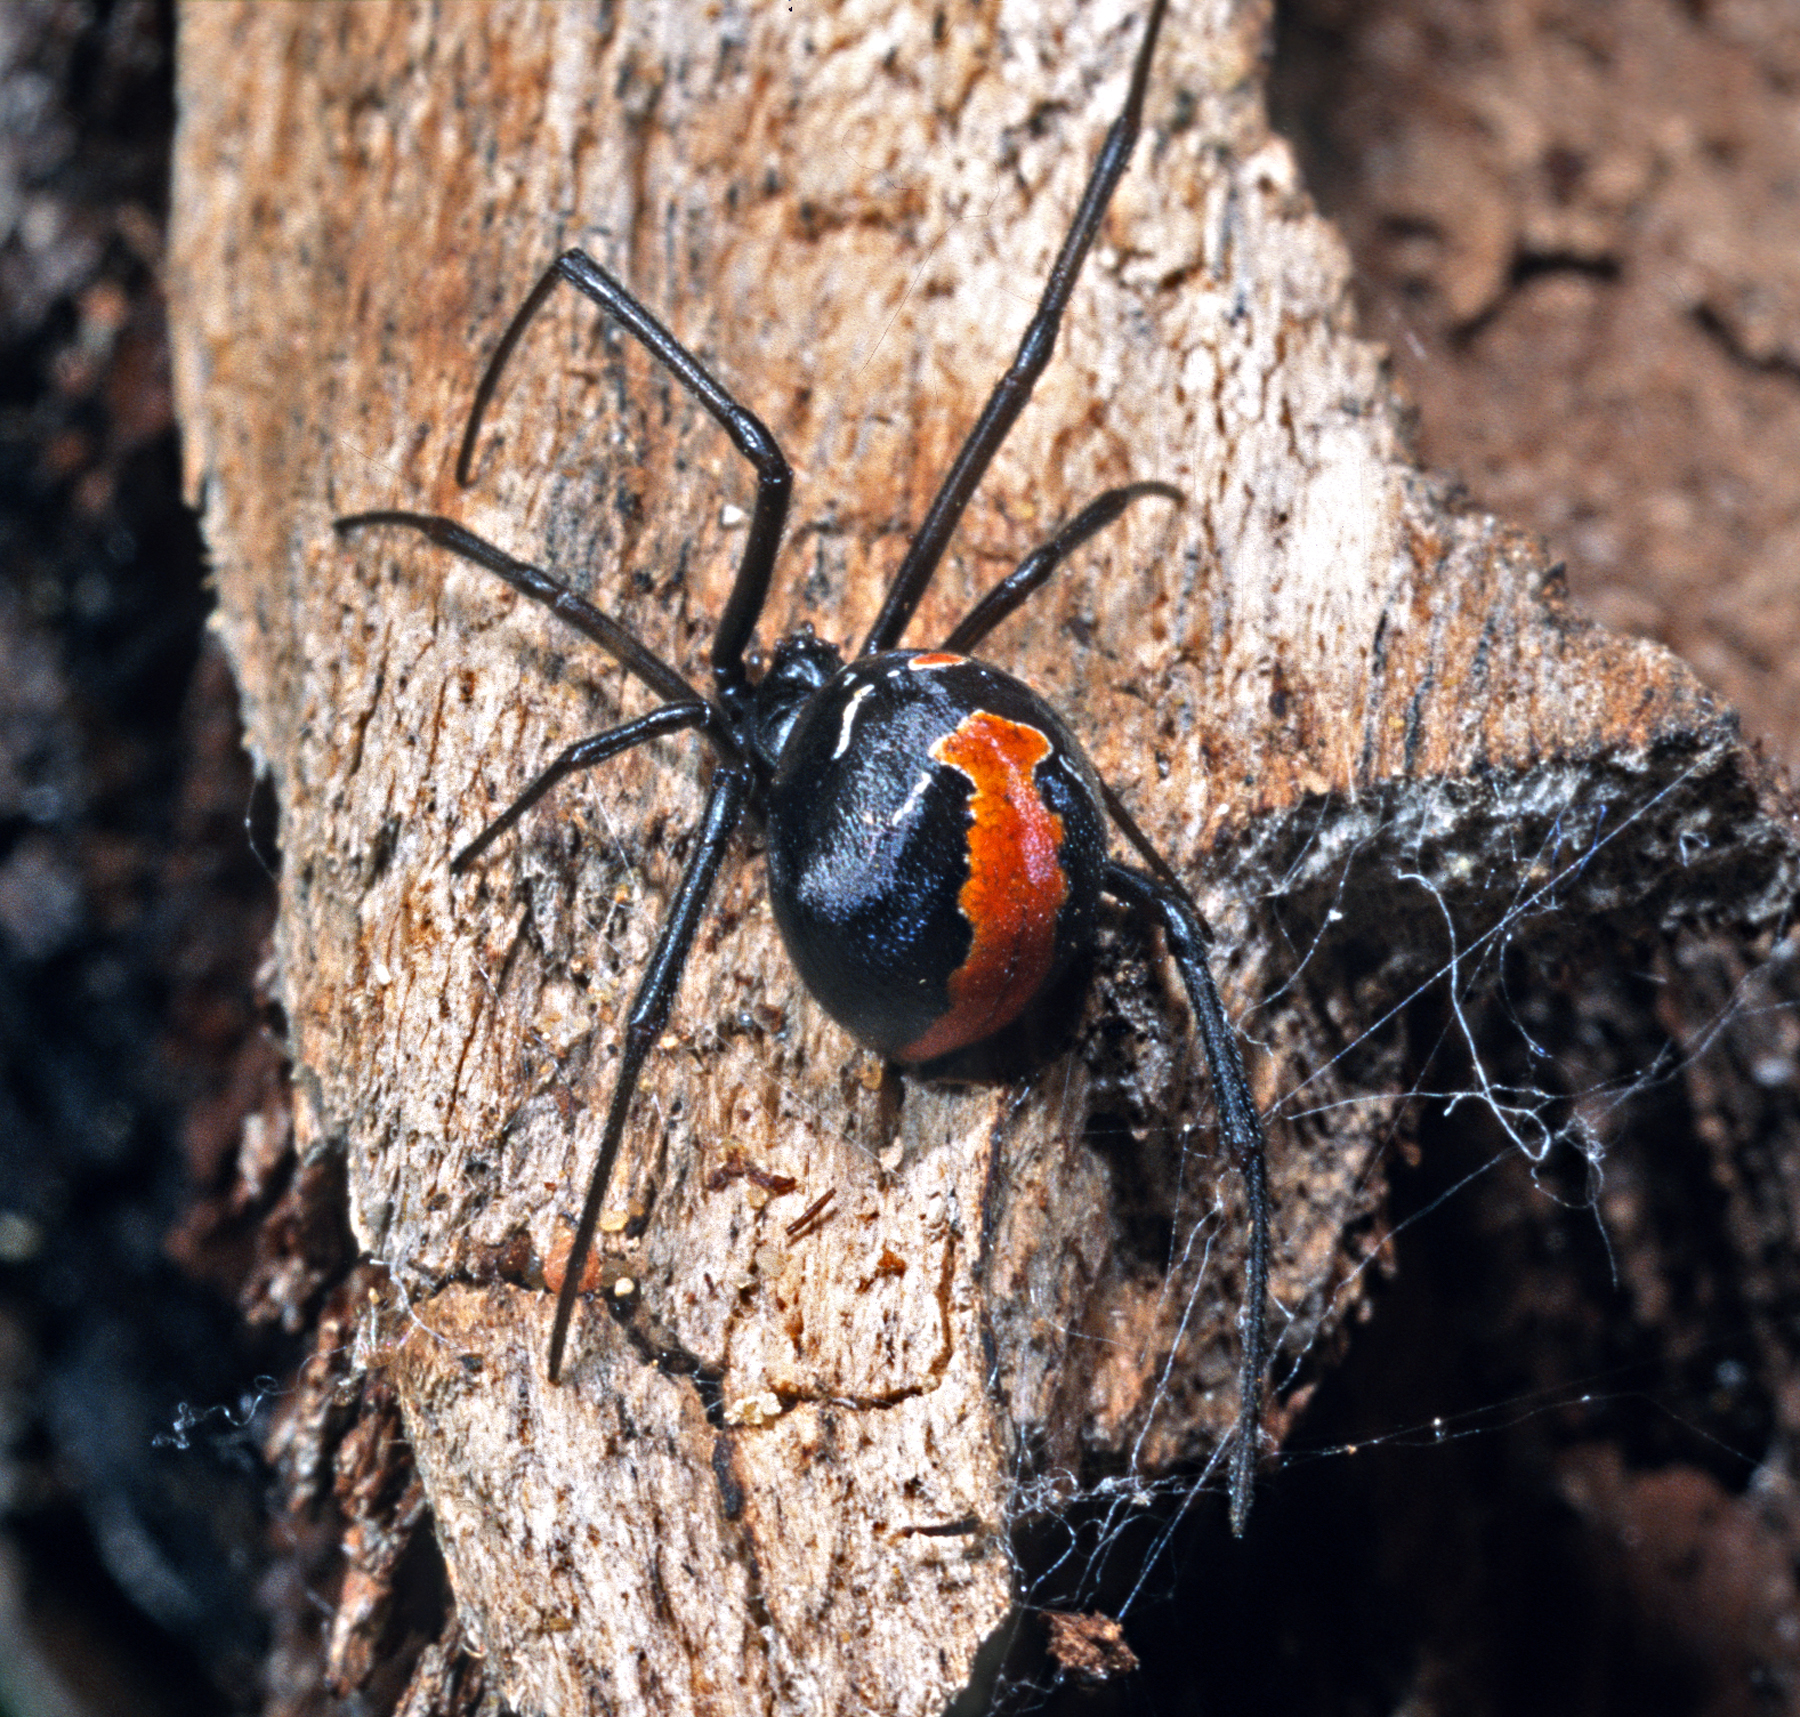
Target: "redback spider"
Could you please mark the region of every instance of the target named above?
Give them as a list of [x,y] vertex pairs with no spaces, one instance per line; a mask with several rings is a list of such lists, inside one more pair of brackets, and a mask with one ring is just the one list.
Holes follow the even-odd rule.
[[[739,568],[710,649],[711,697],[563,582],[441,517],[382,509],[338,519],[338,531],[398,524],[489,570],[599,644],[664,700],[653,712],[568,746],[450,864],[461,873],[563,778],[659,736],[694,729],[716,758],[697,842],[632,1005],[607,1121],[558,1299],[547,1368],[556,1381],[584,1269],[642,1065],[663,1031],[706,903],[733,833],[748,814],[765,828],[771,910],[795,968],[826,1011],[866,1046],[928,1078],[990,1078],[1020,1071],[1076,1012],[1089,973],[1101,897],[1115,897],[1145,926],[1159,926],[1195,1012],[1225,1143],[1245,1180],[1250,1230],[1241,1316],[1241,1404],[1230,1475],[1231,1525],[1241,1531],[1250,1504],[1263,1386],[1270,1215],[1262,1127],[1206,958],[1210,937],[1195,903],[1047,704],[1018,680],[967,654],[1044,583],[1071,552],[1144,496],[1181,500],[1169,485],[1143,481],[1103,492],[986,595],[935,650],[897,648],[969,500],[1048,362],[1067,302],[1139,132],[1144,95],[1165,0],[1153,0],[1122,110],[1111,126],[1013,363],[994,388],[910,544],[870,633],[851,662],[807,628],[779,639],[759,680],[744,659],[765,602],[789,506],[792,471],[770,432],[604,267],[579,249],[565,252],[538,281],[505,331],[476,391],[456,468],[467,486],[480,427],[517,340],[561,281],[574,287],[620,323],[698,399],[756,471],[758,489]],[[1107,856],[1108,815],[1146,865],[1137,869]]]

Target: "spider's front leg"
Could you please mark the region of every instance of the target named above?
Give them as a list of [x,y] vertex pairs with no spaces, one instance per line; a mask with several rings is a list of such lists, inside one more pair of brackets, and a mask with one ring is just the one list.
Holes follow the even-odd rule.
[[1151,0],[1124,105],[1109,129],[1075,215],[1011,365],[1000,378],[942,482],[889,587],[883,606],[861,649],[863,657],[895,648],[931,581],[966,506],[1023,409],[1051,357],[1064,312],[1114,192],[1129,162],[1141,125],[1145,95],[1166,0]]
[[462,558],[495,573],[516,590],[545,607],[607,651],[640,680],[671,702],[696,702],[700,695],[678,671],[660,658],[626,628],[549,572],[515,557],[448,518],[399,510],[377,510],[337,518],[333,526],[340,536],[373,526],[396,525],[415,530]]
[[751,688],[742,658],[762,612],[791,497],[792,470],[771,432],[752,411],[742,405],[624,284],[587,253],[573,248],[558,258],[539,279],[509,323],[477,387],[457,462],[457,480],[465,486],[471,481],[474,447],[502,372],[519,339],[557,285],[566,281],[615,319],[656,357],[720,424],[757,473],[757,496],[732,592],[715,631],[710,657],[717,688],[729,711],[738,712],[748,701]]
[[998,625],[1047,582],[1071,552],[1117,518],[1131,501],[1148,496],[1159,496],[1180,505],[1184,499],[1182,492],[1167,483],[1151,480],[1106,490],[1022,561],[1016,569],[978,601],[939,648],[966,655]]

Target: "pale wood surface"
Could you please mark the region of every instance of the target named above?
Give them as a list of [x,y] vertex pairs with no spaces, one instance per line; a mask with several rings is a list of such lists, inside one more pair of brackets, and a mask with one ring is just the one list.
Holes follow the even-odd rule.
[[[1239,1190],[1213,1151],[1202,1074],[1172,974],[1127,958],[1096,991],[1077,1051],[1016,1091],[882,1090],[877,1069],[805,998],[779,951],[751,841],[729,860],[668,1038],[648,1069],[611,1203],[650,1222],[606,1246],[605,1276],[636,1285],[629,1326],[592,1307],[577,1320],[566,1387],[542,1377],[551,1303],[540,1273],[592,1162],[621,1018],[682,861],[706,773],[693,744],[658,744],[565,791],[460,880],[445,860],[562,743],[646,706],[617,670],[479,572],[393,531],[339,543],[333,516],[383,505],[439,511],[570,576],[696,677],[731,576],[751,481],[714,424],[571,293],[520,350],[468,492],[450,469],[475,375],[515,304],[557,250],[579,242],[612,267],[770,423],[800,475],[794,521],[762,639],[807,618],[832,638],[858,638],[945,463],[1020,333],[1125,78],[1136,10],[1055,2],[970,11],[878,6],[619,6],[193,6],[182,16],[182,125],[170,283],[190,489],[202,504],[251,739],[282,804],[282,967],[304,1144],[347,1154],[354,1231],[391,1280],[375,1362],[390,1366],[470,1639],[519,1711],[939,1711],[1019,1597],[1008,1537],[1022,1482],[1126,1449],[1144,1475],[1211,1453],[1233,1416]],[[1732,725],[1671,657],[1571,620],[1530,541],[1456,509],[1409,465],[1377,352],[1354,339],[1339,245],[1306,205],[1256,86],[1264,12],[1214,1],[1177,7],[1152,79],[1145,137],[1079,290],[1055,362],[971,512],[911,639],[930,640],[1065,515],[1108,483],[1157,476],[1185,490],[1187,508],[1142,505],[991,641],[988,653],[1050,695],[1209,910],[1272,1130],[1279,1244],[1272,1317],[1292,1359],[1345,1316],[1379,1236],[1380,1162],[1401,1098],[1396,1004],[1443,963],[1446,924],[1467,949],[1585,843],[1596,856],[1557,898],[1670,919],[1726,900],[1703,841],[1749,773]],[[1122,1210],[1172,1212],[1184,1263],[1128,1237]],[[774,1198],[720,1172],[732,1152],[798,1185]],[[830,1188],[831,1220],[796,1240],[787,1225]]]

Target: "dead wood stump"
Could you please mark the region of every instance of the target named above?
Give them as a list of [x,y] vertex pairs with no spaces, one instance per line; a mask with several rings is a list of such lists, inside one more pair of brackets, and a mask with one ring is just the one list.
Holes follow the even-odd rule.
[[[696,745],[658,744],[562,792],[462,879],[445,861],[553,750],[645,706],[620,672],[482,574],[397,532],[337,541],[332,517],[377,506],[438,511],[570,577],[696,678],[735,565],[751,478],[707,416],[584,302],[559,301],[518,354],[467,492],[451,469],[475,375],[524,290],[559,249],[579,243],[611,266],[767,420],[799,471],[798,500],[762,640],[807,619],[843,641],[861,635],[938,477],[1014,346],[1121,89],[1139,18],[1114,3],[961,13],[864,5],[710,9],[636,1],[617,7],[194,6],[185,15],[172,294],[190,490],[204,511],[252,745],[281,801],[281,965],[301,1152],[345,1164],[351,1225],[379,1283],[358,1357],[396,1400],[453,1584],[461,1641],[516,1710],[937,1712],[992,1657],[1022,1594],[1011,1529],[1100,1469],[1142,1482],[1209,1457],[1232,1422],[1240,1194],[1213,1146],[1201,1067],[1172,977],[1115,937],[1074,1052],[1017,1090],[894,1090],[797,987],[770,923],[752,842],[730,860],[619,1165],[597,1298],[576,1322],[566,1386],[546,1385],[547,1265],[586,1184],[624,1012],[684,858],[706,777]],[[1261,103],[1262,9],[1212,0],[1171,16],[1138,149],[1036,397],[974,504],[911,638],[927,640],[1099,488],[1156,476],[1190,497],[1180,512],[1142,507],[993,638],[989,654],[1048,695],[1209,910],[1273,1138],[1281,1382],[1313,1374],[1380,1246],[1383,1155],[1408,1131],[1408,1006],[1431,985],[1463,1021],[1521,950],[1596,951],[1714,924],[1761,950],[1794,896],[1793,823],[1722,710],[1674,658],[1573,618],[1537,548],[1412,467],[1378,352],[1355,338],[1340,245],[1312,211]],[[1577,1127],[1560,1090],[1484,1086],[1476,1053],[1469,1088],[1535,1153]],[[829,1190],[829,1221],[789,1230]],[[340,1679],[374,1674],[343,1646]]]

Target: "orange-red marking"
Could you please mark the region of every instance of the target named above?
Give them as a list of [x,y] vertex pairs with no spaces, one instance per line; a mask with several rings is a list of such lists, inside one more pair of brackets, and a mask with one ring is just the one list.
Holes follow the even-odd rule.
[[927,652],[914,657],[907,665],[911,671],[957,665],[968,659],[957,654],[944,652]]
[[959,905],[974,934],[968,955],[947,982],[951,1008],[900,1054],[906,1060],[925,1061],[985,1039],[1018,1017],[1050,974],[1055,952],[1057,916],[1069,890],[1060,859],[1063,821],[1046,806],[1035,782],[1035,767],[1053,751],[1050,740],[1037,728],[977,710],[931,747],[932,758],[963,773],[974,784],[969,831],[970,873],[959,894]]

